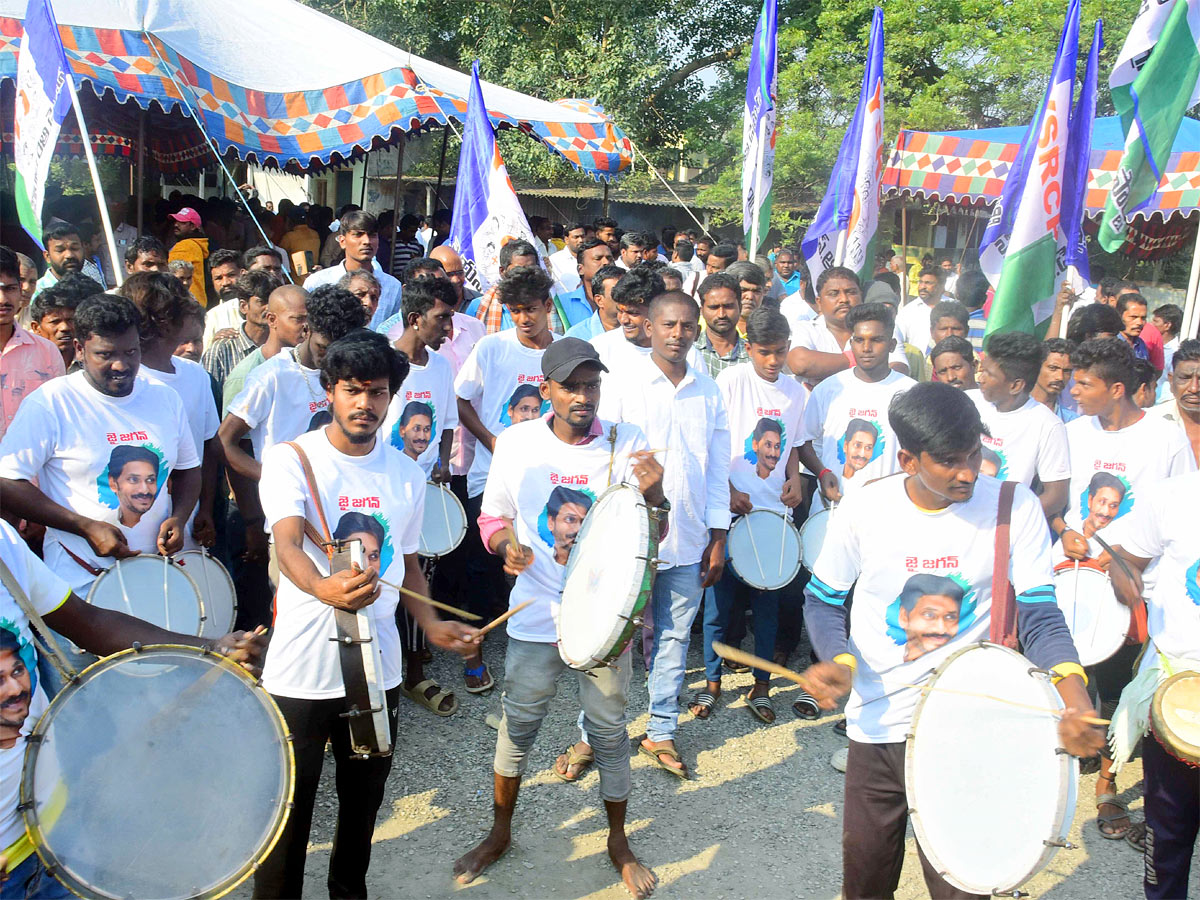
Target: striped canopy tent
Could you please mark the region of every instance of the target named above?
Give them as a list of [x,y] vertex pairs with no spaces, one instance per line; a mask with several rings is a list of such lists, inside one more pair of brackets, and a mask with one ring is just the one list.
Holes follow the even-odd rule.
[[[963,131],[934,132],[900,131],[883,176],[884,197],[905,197],[970,206],[990,206],[998,199],[1011,164],[1016,157],[1025,131],[1021,126]],[[1200,212],[1200,121],[1185,118],[1176,138],[1170,160],[1156,193],[1145,207],[1133,214],[1129,238],[1121,252],[1134,258],[1155,259],[1175,253],[1189,240]],[[1092,150],[1085,208],[1086,225],[1094,231],[1114,180],[1125,142],[1119,116],[1097,118],[1093,127]]]
[[[147,151],[170,171],[204,165],[205,134],[213,139],[222,155],[299,172],[347,162],[372,149],[396,142],[403,135],[464,119],[470,76],[403,51],[291,0],[83,0],[56,0],[54,6],[67,56],[78,83],[92,88],[84,112],[101,152],[114,153],[138,135],[131,102],[152,115],[146,131]],[[612,180],[632,164],[632,147],[627,137],[597,105],[574,99],[552,103],[485,82],[482,93],[495,127],[518,129],[597,180]],[[0,0],[0,83],[15,80],[26,0]],[[12,84],[5,84],[0,106],[7,98],[4,146],[10,147]],[[60,146],[68,152],[80,142],[68,134]]]

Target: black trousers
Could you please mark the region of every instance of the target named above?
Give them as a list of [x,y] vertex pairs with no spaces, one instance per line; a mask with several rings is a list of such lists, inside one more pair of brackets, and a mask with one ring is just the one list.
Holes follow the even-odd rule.
[[252,630],[259,625],[270,627],[273,620],[273,592],[268,575],[268,562],[247,562],[242,558],[246,548],[246,525],[241,513],[231,496],[226,507],[223,536],[236,594],[238,607],[234,630]]
[[[1125,644],[1109,659],[1086,668],[1089,685],[1096,701],[1096,707],[1102,717],[1111,718],[1115,712],[1122,692],[1132,679],[1134,664],[1141,650],[1141,646],[1136,644]],[[1101,753],[1102,758],[1112,759],[1111,750],[1106,741]]]
[[500,558],[490,553],[483,544],[478,525],[482,502],[482,494],[468,500],[465,506],[468,523],[468,532],[462,544],[468,548],[466,558],[466,594],[463,598],[463,608],[488,620],[507,609],[510,588],[503,571],[503,564]]
[[[900,880],[908,815],[904,769],[905,743],[870,744],[851,741],[846,772],[843,823],[843,900],[892,898]],[[958,900],[980,896],[961,891],[944,881],[918,847],[926,887],[932,900]]]
[[432,596],[449,604],[465,609],[471,593],[467,569],[472,551],[472,542],[481,543],[476,519],[470,519],[465,475],[452,475],[450,489],[468,513],[467,533],[458,547],[447,555],[439,558],[429,578]]
[[[366,875],[370,861],[372,836],[393,758],[350,759],[349,725],[340,715],[345,709],[345,699],[309,700],[274,696],[293,736],[296,776],[292,813],[277,844],[254,875],[254,898],[301,898],[308,842],[327,740],[331,742],[336,770],[335,781],[338,800],[338,814],[327,882],[329,898],[367,898]],[[391,737],[394,745],[397,728],[398,687],[386,692]]]
[[1147,735],[1142,742],[1142,752],[1145,794],[1146,841],[1144,891],[1148,900],[1170,900],[1187,897],[1190,867],[1200,827],[1200,769],[1189,766],[1166,752],[1153,735]]

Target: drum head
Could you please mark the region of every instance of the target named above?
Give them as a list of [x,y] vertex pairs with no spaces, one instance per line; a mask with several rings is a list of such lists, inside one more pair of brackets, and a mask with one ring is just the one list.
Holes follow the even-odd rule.
[[447,487],[430,482],[426,484],[424,510],[418,550],[419,555],[427,557],[445,556],[459,546],[467,533],[467,520],[465,512],[459,500]]
[[1090,666],[1108,659],[1123,646],[1130,626],[1131,610],[1119,602],[1107,574],[1097,568],[1069,563],[1056,567],[1055,588],[1058,605],[1062,611],[1083,665]]
[[220,657],[190,647],[158,646],[122,652],[93,665],[57,696],[30,736],[21,786],[24,822],[39,854],[70,889],[81,896],[166,898],[219,897],[244,880],[274,844],[289,814],[294,776],[291,738],[275,702],[239,667]]
[[[906,750],[906,791],[913,827],[921,847],[933,865],[955,887],[974,894],[1011,893],[1044,867],[1057,849],[1047,841],[1065,841],[1075,808],[1078,767],[1073,757],[1058,753],[1057,716],[1013,705],[1024,704],[1047,709],[1063,708],[1058,694],[1045,675],[1035,672],[1031,663],[1017,652],[992,644],[974,644],[952,655],[934,674],[928,690],[917,705]],[[989,695],[1009,702],[941,691],[935,688]],[[1020,773],[1018,778],[994,778],[996,772]]]
[[1151,720],[1155,735],[1164,748],[1177,758],[1193,766],[1200,766],[1200,672],[1185,671],[1175,674],[1161,684],[1155,694],[1151,709]]
[[651,568],[649,562],[654,550],[647,507],[639,491],[624,485],[609,487],[598,499],[585,518],[567,562],[558,620],[559,651],[562,658],[570,666],[580,669],[593,668],[622,649],[633,629],[630,621],[641,609],[649,593]]
[[231,576],[222,564],[204,550],[194,550],[180,553],[174,559],[192,579],[200,591],[205,617],[201,627],[200,637],[213,638],[219,637],[232,631],[237,612],[236,589]]
[[764,590],[776,590],[789,584],[799,572],[801,541],[799,533],[787,518],[772,510],[753,510],[737,520],[729,531],[727,545],[730,563],[738,578],[752,587]]
[[86,600],[93,605],[126,613],[171,631],[199,636],[204,609],[199,588],[183,568],[165,557],[153,555],[142,555],[118,561],[95,580]]
[[811,513],[801,528],[800,537],[802,552],[802,560],[804,567],[811,572],[823,544],[830,519],[831,509],[822,509]]

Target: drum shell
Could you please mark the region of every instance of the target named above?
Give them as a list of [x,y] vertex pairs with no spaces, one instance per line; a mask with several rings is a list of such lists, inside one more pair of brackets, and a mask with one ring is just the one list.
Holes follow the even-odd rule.
[[[764,591],[780,590],[790,584],[800,572],[802,553],[802,543],[800,534],[787,516],[773,510],[756,509],[747,514],[739,517],[730,528],[727,544],[730,548],[728,560],[735,576],[744,583],[753,588]],[[767,584],[761,579],[756,579],[750,565],[740,566],[732,551],[732,547],[735,540],[735,530],[751,528],[751,520],[755,517],[765,518],[774,517],[784,530],[784,542],[786,549],[790,549],[794,540],[795,558],[793,563],[781,566],[781,571],[790,572],[779,584]],[[760,553],[766,554],[773,561],[772,546],[758,547]],[[749,571],[743,572],[743,567]]]
[[1182,683],[1194,682],[1196,695],[1200,697],[1200,673],[1192,671],[1179,672],[1165,680],[1156,690],[1150,707],[1150,725],[1153,735],[1167,753],[1191,767],[1200,768],[1200,744],[1192,743],[1186,740],[1171,727],[1168,711],[1164,709],[1164,702],[1170,690],[1178,690]]
[[[154,566],[169,572],[169,577],[178,585],[185,584],[190,587],[189,596],[196,604],[194,621],[190,616],[186,624],[170,620],[163,605],[164,616],[160,618],[157,606],[147,610],[140,606],[129,613],[167,630],[197,636],[202,635],[205,612],[202,593],[189,573],[171,559],[152,554],[140,554],[133,557],[118,561],[93,581],[86,598],[87,603],[107,608],[96,602],[101,588],[112,579],[119,579],[118,566],[122,566],[127,572],[131,565],[142,566]],[[154,571],[152,581],[156,587],[159,583],[158,574]],[[140,600],[142,596],[134,589],[133,596]]]
[[[238,610],[236,587],[228,570],[213,556],[205,550],[193,550],[180,553],[175,558],[196,585],[201,594],[205,617],[201,627],[200,637],[217,638],[231,631],[236,620]],[[218,589],[223,586],[227,590],[232,609],[228,622],[217,621],[216,616],[225,612],[218,609],[216,604],[212,603],[207,592],[208,585],[206,578],[210,581],[218,579],[219,583],[211,586]],[[198,567],[189,570],[188,565],[192,560],[201,558],[205,560],[199,564],[209,567],[198,571]]]
[[811,572],[823,542],[833,512],[832,508],[813,510],[800,528],[801,558],[803,566]]
[[[1117,599],[1106,571],[1094,562],[1066,560],[1054,567],[1057,601],[1064,615],[1083,666],[1092,666],[1109,659],[1124,646],[1132,623],[1132,612]],[[1084,602],[1102,604],[1104,608],[1092,610],[1092,627],[1084,634],[1076,634],[1076,629],[1071,629],[1074,593],[1085,591],[1088,595]],[[1059,587],[1072,573],[1078,579],[1068,599],[1068,589]],[[1100,578],[1106,586],[1106,593],[1100,596],[1088,585],[1089,581],[1100,584]]]
[[[425,491],[425,503],[421,537],[418,555],[428,559],[437,559],[452,552],[460,546],[469,529],[466,514],[461,502],[448,487],[427,481]],[[449,544],[433,548],[428,545],[424,534],[430,515],[437,515],[443,508],[450,521],[447,525],[440,526],[452,531]]]

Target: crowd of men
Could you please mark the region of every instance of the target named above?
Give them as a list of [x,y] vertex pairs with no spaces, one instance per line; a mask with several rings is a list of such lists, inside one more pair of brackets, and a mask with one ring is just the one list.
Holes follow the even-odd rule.
[[[466,884],[506,852],[526,760],[566,667],[555,648],[558,592],[583,517],[609,484],[635,484],[661,521],[656,575],[636,651],[579,680],[580,736],[554,763],[557,778],[572,783],[595,765],[610,827],[609,855],[633,895],[648,896],[656,878],[627,842],[629,688],[635,656],[647,674],[649,724],[637,750],[666,774],[690,778],[680,717],[689,641],[702,639],[706,684],[682,702],[693,730],[724,710],[722,673],[742,670],[714,649],[752,636],[756,656],[793,664],[807,628],[811,683],[790,706],[797,716],[815,720],[853,687],[836,766],[847,774],[844,886],[846,897],[890,896],[904,845],[903,737],[916,683],[953,647],[986,635],[1000,482],[1020,484],[1012,505],[1013,584],[1027,656],[1054,673],[1069,708],[1060,732],[1068,751],[1100,757],[1096,801],[1099,832],[1145,849],[1148,897],[1182,896],[1200,808],[1194,771],[1158,748],[1145,750],[1146,822],[1133,822],[1116,794],[1119,759],[1080,715],[1113,712],[1134,672],[1137,644],[1084,671],[1053,595],[1054,564],[1073,559],[1115,569],[1098,535],[1136,566],[1163,560],[1145,575],[1150,641],[1175,660],[1200,658],[1200,623],[1175,623],[1196,586],[1166,582],[1171,554],[1200,556],[1195,534],[1161,534],[1161,524],[1200,496],[1200,341],[1181,333],[1182,309],[1150,304],[1135,284],[1108,278],[1082,296],[1062,290],[1045,341],[1020,333],[985,336],[991,291],[979,269],[883,254],[870,281],[843,267],[825,268],[813,283],[796,250],[779,245],[759,262],[699,231],[624,232],[612,218],[561,225],[533,217],[534,238],[504,244],[497,283],[472,291],[444,213],[424,220],[291,204],[253,218],[194,198],[176,198],[168,235],[138,234],[122,216],[120,285],[92,228],[52,219],[42,236],[45,266],[0,247],[0,550],[29,572],[35,603],[51,613],[64,596],[80,597],[116,558],[205,547],[229,569],[237,590],[237,632],[272,628],[262,676],[296,736],[296,804],[284,836],[255,876],[256,896],[297,897],[326,741],[332,741],[341,797],[329,876],[331,896],[365,896],[370,837],[391,759],[351,760],[331,611],[373,605],[393,736],[400,695],[438,717],[455,714],[455,689],[425,676],[433,645],[463,656],[463,690],[480,694],[495,688],[475,630],[393,590],[395,584],[487,619],[528,601],[509,621],[502,710],[495,752],[495,823],[484,841],[453,866]],[[834,508],[819,561],[779,591],[753,588],[727,562],[728,531],[751,510],[772,510],[796,527]],[[463,506],[470,529],[458,549],[432,563],[417,556],[426,482],[448,487]],[[330,522],[333,537],[362,536],[368,568],[335,573],[304,527]],[[6,788],[0,843],[10,873],[37,874]],[[776,722],[770,673],[755,668],[746,706],[765,726]],[[46,702],[41,697],[0,739],[3,754]],[[937,871],[924,865],[931,893],[952,897]],[[0,620],[25,621],[5,604]]]

